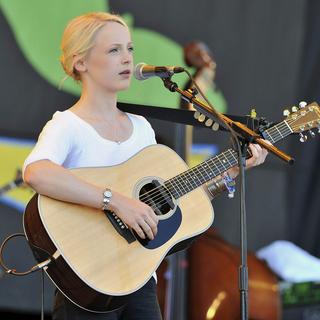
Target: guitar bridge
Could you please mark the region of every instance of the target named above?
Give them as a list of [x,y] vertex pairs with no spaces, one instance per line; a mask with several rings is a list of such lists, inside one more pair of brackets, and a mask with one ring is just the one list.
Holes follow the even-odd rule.
[[136,239],[131,231],[123,221],[112,211],[108,210],[104,210],[104,212],[111,223],[115,229],[129,244],[135,241]]

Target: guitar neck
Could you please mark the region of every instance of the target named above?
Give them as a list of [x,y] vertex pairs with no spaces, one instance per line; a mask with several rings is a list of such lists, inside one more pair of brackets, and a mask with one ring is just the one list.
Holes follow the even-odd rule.
[[[166,187],[176,199],[177,199],[188,193],[230,169],[238,164],[238,159],[237,152],[230,148],[222,153],[211,158],[192,168],[165,182]],[[279,141],[292,133],[292,129],[286,120],[285,120],[266,130],[263,134],[264,138],[272,143]]]
[[172,195],[177,199],[188,193],[193,190],[214,178],[224,172],[238,164],[236,152],[232,149],[228,149],[222,153],[209,159],[198,165],[182,173],[177,176],[166,181],[165,184],[166,188],[168,188]]
[[291,125],[292,120],[285,120],[281,122],[264,131],[263,134],[263,136],[264,138],[272,143],[275,143],[281,140],[291,134],[293,131],[291,128],[290,123]]

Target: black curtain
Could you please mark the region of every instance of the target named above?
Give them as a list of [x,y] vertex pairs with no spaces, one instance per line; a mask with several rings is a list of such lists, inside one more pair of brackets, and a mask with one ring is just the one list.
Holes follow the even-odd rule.
[[[296,164],[289,171],[288,184],[290,191],[288,198],[288,239],[292,241],[312,254],[320,257],[320,172],[319,168],[320,156],[320,140],[318,134],[313,140],[307,133],[308,139],[303,146],[297,140],[291,143],[291,152],[300,156]],[[297,87],[298,99],[308,102],[316,101],[320,103],[320,20],[318,19],[320,11],[320,2],[317,0],[309,0],[306,12],[306,28],[305,41],[302,52],[300,74],[298,78]]]

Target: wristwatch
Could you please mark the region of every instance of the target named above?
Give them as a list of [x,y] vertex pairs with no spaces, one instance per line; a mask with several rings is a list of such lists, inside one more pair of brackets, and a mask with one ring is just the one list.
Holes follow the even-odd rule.
[[112,192],[108,187],[103,193],[103,203],[102,210],[108,210],[108,206],[111,200],[112,196]]

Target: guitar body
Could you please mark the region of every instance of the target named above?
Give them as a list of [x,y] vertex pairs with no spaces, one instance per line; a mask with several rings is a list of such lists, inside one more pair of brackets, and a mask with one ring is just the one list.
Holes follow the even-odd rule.
[[[178,199],[174,199],[174,207],[159,216],[158,233],[154,240],[146,241],[137,238],[130,243],[117,231],[104,212],[100,210],[60,201],[44,196],[35,195],[28,204],[24,216],[24,227],[26,235],[36,258],[40,263],[52,255],[56,259],[45,268],[47,274],[64,295],[74,303],[83,308],[95,312],[107,312],[121,307],[125,302],[126,296],[142,287],[150,278],[166,255],[183,248],[190,242],[192,238],[208,229],[213,224],[213,211],[210,200],[202,188],[197,188]],[[89,182],[109,188],[132,198],[139,198],[144,186],[155,180],[161,183],[185,171],[187,167],[183,160],[170,148],[160,145],[154,145],[144,149],[127,161],[119,165],[110,167],[72,169],[74,174]],[[49,253],[47,255],[32,246],[36,245]]]

